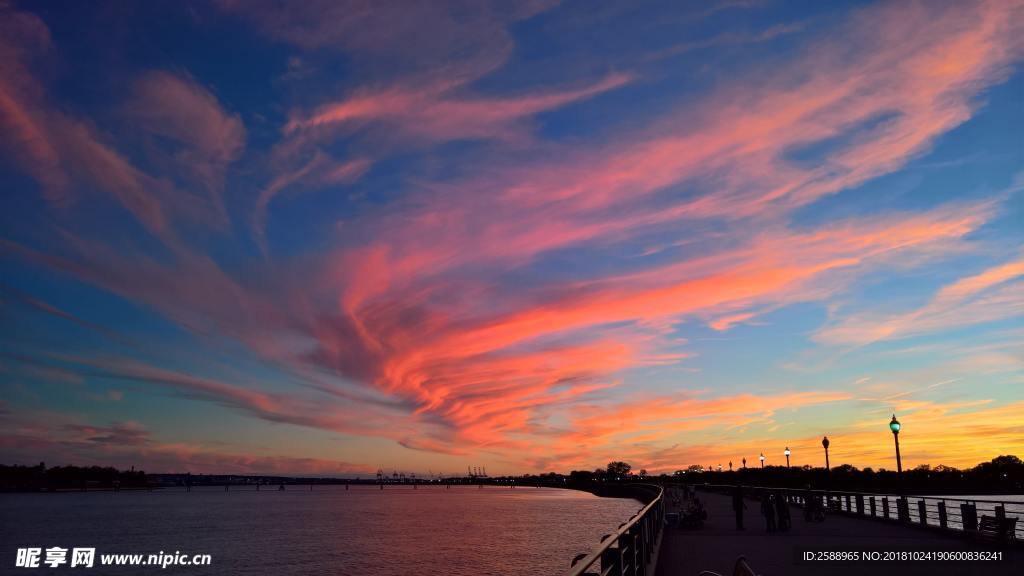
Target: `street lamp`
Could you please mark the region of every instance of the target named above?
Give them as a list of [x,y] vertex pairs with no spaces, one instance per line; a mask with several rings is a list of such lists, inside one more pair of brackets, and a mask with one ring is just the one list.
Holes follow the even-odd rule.
[[789,459],[791,452],[790,450],[787,446],[784,451],[785,457],[786,455],[787,468],[791,467],[790,466],[790,459]]
[[889,424],[889,426],[894,436],[896,452],[897,465],[898,477],[901,477],[902,471],[898,437],[900,431],[901,425],[893,413],[892,419]]
[[762,452],[759,457],[761,463],[761,467],[763,470],[764,466],[765,457]]
[[826,465],[826,472],[830,472],[829,458],[828,454],[828,450],[830,443],[829,439],[825,436],[822,441],[822,445],[825,451]]

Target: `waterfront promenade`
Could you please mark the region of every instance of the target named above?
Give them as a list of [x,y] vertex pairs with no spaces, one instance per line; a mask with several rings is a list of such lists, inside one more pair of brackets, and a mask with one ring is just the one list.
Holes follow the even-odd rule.
[[962,534],[945,533],[889,522],[831,514],[822,523],[806,523],[799,507],[791,507],[792,527],[788,532],[767,533],[758,500],[747,498],[744,531],[736,531],[731,496],[700,491],[697,495],[704,505],[708,516],[703,528],[691,529],[668,527],[664,532],[655,576],[695,576],[703,570],[710,570],[731,576],[737,556],[745,556],[753,569],[761,576],[845,574],[958,575],[956,576],[1019,574],[1024,563],[1024,551],[1017,549],[1003,549],[1006,559],[1000,563],[985,562],[946,564],[915,564],[909,563],[842,565],[833,563],[817,565],[797,564],[794,560],[795,549],[815,547],[819,549],[861,548],[879,550],[986,550]]

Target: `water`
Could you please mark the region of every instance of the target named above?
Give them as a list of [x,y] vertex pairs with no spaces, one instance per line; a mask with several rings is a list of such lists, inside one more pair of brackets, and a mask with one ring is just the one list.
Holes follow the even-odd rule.
[[[178,489],[148,492],[37,494],[2,494],[0,502],[0,574],[25,572],[14,566],[17,547],[96,547],[97,567],[84,573],[120,574],[163,573],[170,575],[233,574],[260,575],[309,574],[406,576],[410,574],[487,575],[525,575],[558,574],[567,569],[574,554],[589,551],[599,540],[642,507],[636,500],[603,498],[572,490],[486,487],[389,487],[382,491],[370,486],[319,486],[312,489],[294,486],[283,492],[273,490],[194,488],[190,494]],[[106,553],[155,554],[160,553],[211,554],[211,566],[171,566],[167,568],[98,568],[99,556]],[[66,564],[55,569],[41,567],[31,573],[77,573]]]

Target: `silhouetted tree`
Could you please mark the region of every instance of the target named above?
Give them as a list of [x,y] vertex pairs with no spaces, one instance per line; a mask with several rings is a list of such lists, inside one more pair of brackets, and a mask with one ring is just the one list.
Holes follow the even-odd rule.
[[[931,467],[920,466],[903,472],[902,481],[895,470],[865,468],[860,469],[848,464],[833,467],[830,474],[823,468],[774,466],[739,468],[732,471],[717,471],[694,465],[678,470],[672,477],[661,475],[667,481],[693,483],[728,484],[741,484],[751,486],[798,488],[806,487],[884,493],[908,491],[920,494],[1024,494],[1024,462],[1015,456],[1000,456],[988,462],[963,470],[943,465]],[[623,462],[610,462],[607,469],[594,472],[575,472],[569,477],[581,481],[614,481],[631,479],[628,474],[631,467]]]
[[608,463],[607,470],[608,475],[615,477],[623,477],[628,476],[632,468],[630,464],[622,461],[613,461]]

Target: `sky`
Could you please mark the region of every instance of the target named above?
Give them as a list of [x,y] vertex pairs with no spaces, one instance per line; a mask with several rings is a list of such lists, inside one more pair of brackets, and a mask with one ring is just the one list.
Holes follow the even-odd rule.
[[831,464],[895,468],[889,418],[898,415],[903,464],[969,466],[1002,454],[1024,454],[1024,3],[1018,0],[915,2],[395,1],[0,2],[0,463],[101,464],[158,472],[371,475],[378,469],[428,475],[485,467],[490,475],[593,469],[619,459],[654,473],[748,461],[782,465],[786,446],[795,465],[824,465],[821,437],[829,435]]

